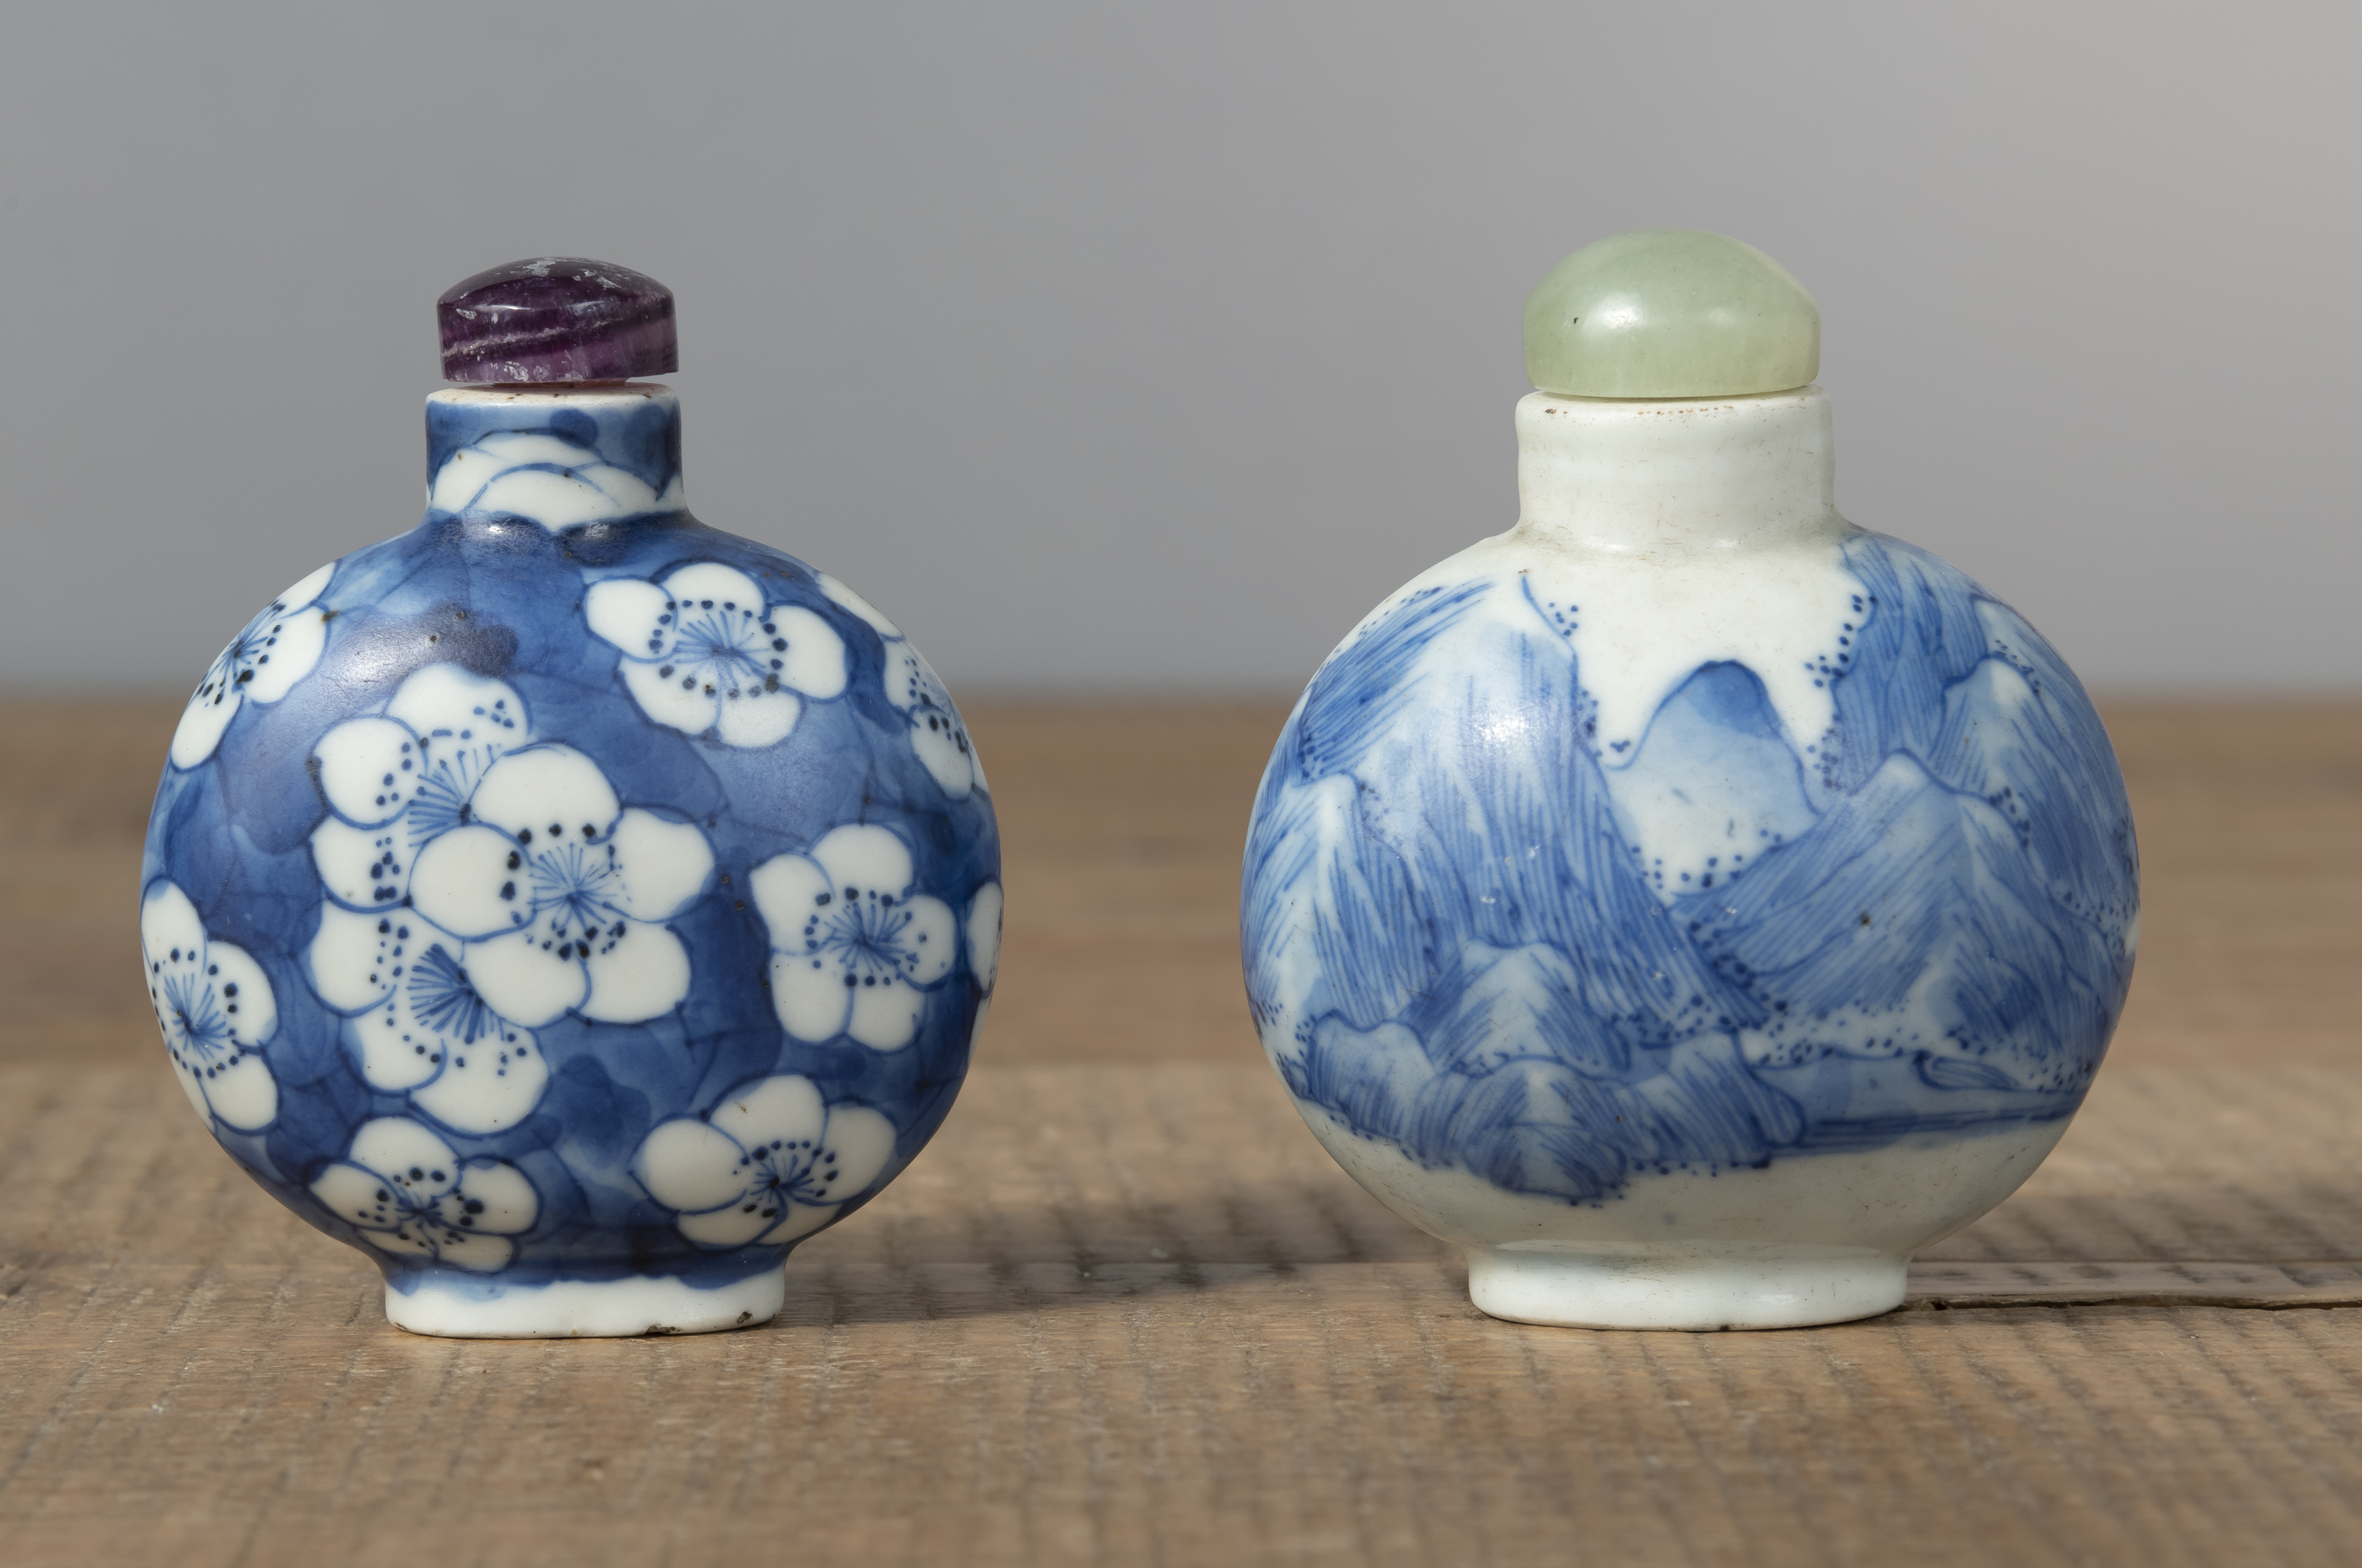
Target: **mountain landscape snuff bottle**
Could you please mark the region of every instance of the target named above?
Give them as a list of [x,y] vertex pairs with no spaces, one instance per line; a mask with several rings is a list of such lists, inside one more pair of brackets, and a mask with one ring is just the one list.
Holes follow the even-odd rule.
[[174,1069],[197,1115],[253,1178],[309,1223],[359,1248],[383,1270],[388,1319],[419,1333],[497,1337],[695,1332],[768,1320],[782,1306],[788,1250],[867,1201],[918,1153],[949,1111],[994,988],[1000,924],[998,830],[981,765],[944,686],[900,630],[848,587],[785,553],[702,525],[684,507],[677,398],[643,376],[677,369],[672,294],[641,273],[589,260],[542,258],[472,276],[438,302],[447,389],[426,400],[427,511],[417,527],[306,574],[248,623],[206,672],[173,735],[145,845],[140,922],[146,979]]
[[1265,1048],[1314,1133],[1352,1177],[1414,1224],[1466,1250],[1473,1301],[1488,1314],[1538,1323],[1668,1329],[1778,1327],[1862,1318],[1900,1305],[1911,1253],[1972,1221],[2015,1189],[2055,1145],[2091,1085],[2128,992],[2139,921],[2136,839],[2117,760],[2092,702],[2052,647],[2000,599],[1930,553],[1839,517],[1816,306],[1777,262],[1738,241],[1691,230],[1626,233],[1572,254],[1535,289],[1524,314],[1530,393],[1517,405],[1520,520],[1416,578],[1370,613],[1321,666],[1284,728],[1255,801],[1243,872],[1242,944],[1249,1000]]

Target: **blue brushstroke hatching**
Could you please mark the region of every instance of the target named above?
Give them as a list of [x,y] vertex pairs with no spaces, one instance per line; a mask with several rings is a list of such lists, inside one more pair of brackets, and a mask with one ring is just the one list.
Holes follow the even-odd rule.
[[1939,558],[1899,540],[1855,532],[1841,546],[1860,591],[1845,644],[1815,670],[1831,684],[1835,723],[1800,755],[1751,670],[1734,661],[1705,664],[1662,702],[1629,760],[1600,756],[1564,608],[1489,578],[1407,594],[1330,657],[1289,720],[1264,777],[1246,852],[1242,929],[1250,1002],[1268,1050],[1300,1101],[1429,1166],[1458,1165],[1511,1191],[1604,1203],[1638,1175],[1756,1166],[1798,1152],[1878,1147],[1908,1136],[1963,1134],[2071,1115],[2094,1075],[2128,992],[2137,926],[2137,857],[2122,775],[2097,713],[2064,663],[2019,615]]

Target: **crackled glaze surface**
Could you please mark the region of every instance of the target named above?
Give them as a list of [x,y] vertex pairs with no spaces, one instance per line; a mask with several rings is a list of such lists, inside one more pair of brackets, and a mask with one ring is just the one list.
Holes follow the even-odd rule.
[[[439,1332],[638,1332],[642,1302],[662,1302],[668,1328],[728,1326],[778,1293],[759,1281],[792,1243],[856,1208],[915,1154],[950,1109],[994,982],[1000,909],[996,825],[974,751],[944,688],[897,629],[844,586],[781,553],[702,526],[680,506],[678,405],[660,387],[589,393],[447,392],[429,401],[429,510],[417,529],[318,569],[271,603],[220,657],[192,701],[162,776],[145,853],[141,928],[150,995],[190,1102],[254,1176],[315,1226],[368,1249],[386,1269],[395,1320]],[[602,1281],[631,1287],[586,1308]]]
[[1470,1246],[1663,1259],[1784,1247],[1887,1259],[1897,1300],[1903,1257],[2003,1198],[2047,1152],[2090,1085],[2127,994],[2137,933],[2136,855],[2115,756],[2084,692],[2049,646],[2010,607],[1926,551],[1846,524],[1830,506],[1827,399],[1808,388],[1783,397],[1655,406],[1529,398],[1519,413],[1526,520],[1419,577],[1374,612],[1322,666],[1279,738],[1253,815],[1242,915],[1249,994],[1266,1048],[1319,1133],[1363,1183],[1428,1229]]

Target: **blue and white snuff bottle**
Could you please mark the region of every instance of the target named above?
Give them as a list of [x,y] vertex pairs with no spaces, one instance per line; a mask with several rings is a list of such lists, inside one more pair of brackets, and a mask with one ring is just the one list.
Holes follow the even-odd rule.
[[1516,408],[1521,516],[1390,595],[1329,656],[1285,725],[1255,802],[1243,876],[1242,943],[1249,999],[1264,1045],[1311,1130],[1350,1175],[1414,1224],[1466,1250],[1473,1301],[1490,1314],[1530,1322],[1628,1328],[1765,1328],[1862,1318],[1901,1304],[1909,1256],[2004,1199],[2054,1147],[2090,1086],[2127,996],[2137,934],[2137,857],[2125,790],[2102,721],[2051,646],[2003,601],[1927,551],[1848,523],[1835,510],[1830,401],[1818,386],[1819,311],[1771,258],[1722,236],[1661,229],[1615,237],[1571,255],[1532,293],[1524,316],[1531,392]]
[[470,277],[439,301],[447,389],[427,399],[428,508],[416,528],[305,575],[233,638],[198,687],[174,735],[145,844],[140,922],[147,981],[175,1072],[218,1142],[282,1204],[380,1264],[389,1320],[421,1333],[501,1337],[697,1331],[768,1320],[782,1306],[787,1251],[869,1199],[916,1154],[950,1110],[993,990],[1001,923],[998,831],[981,765],[945,690],[901,631],[849,588],[789,555],[699,524],[682,502],[679,407],[668,388],[628,379],[677,369],[672,295],[647,277],[593,261],[545,258]]

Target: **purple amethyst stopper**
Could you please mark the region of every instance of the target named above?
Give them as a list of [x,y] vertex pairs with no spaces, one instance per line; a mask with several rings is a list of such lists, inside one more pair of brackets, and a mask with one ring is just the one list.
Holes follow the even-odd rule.
[[675,371],[678,362],[672,293],[662,284],[633,270],[579,258],[543,258],[516,261],[475,274],[446,291],[437,301],[444,376],[457,382],[563,382],[617,380]]

